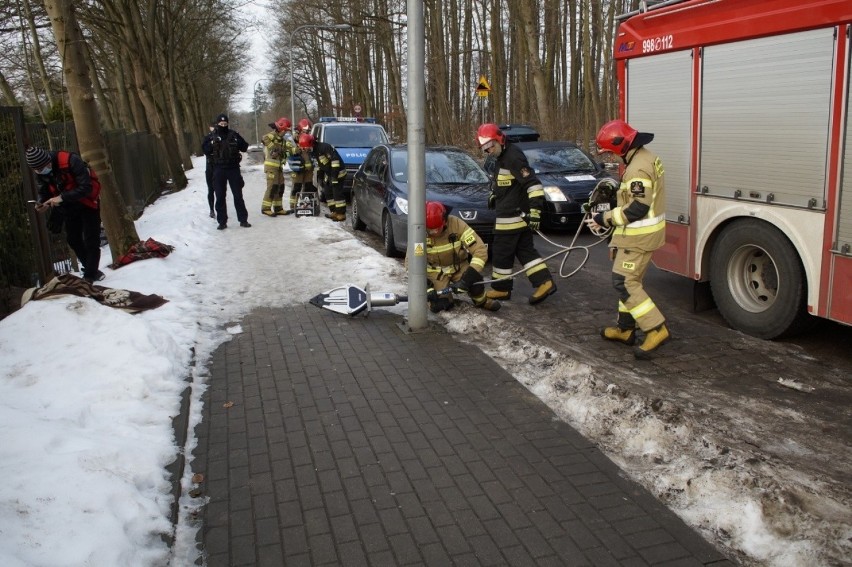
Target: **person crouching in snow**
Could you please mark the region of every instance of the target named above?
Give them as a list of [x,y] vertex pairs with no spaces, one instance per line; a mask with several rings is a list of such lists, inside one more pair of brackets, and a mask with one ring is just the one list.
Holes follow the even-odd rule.
[[491,311],[497,311],[501,306],[500,302],[487,297],[481,273],[487,261],[487,246],[475,231],[460,218],[448,215],[446,207],[441,202],[429,201],[426,205],[426,272],[428,283],[427,300],[431,311],[435,313],[451,309],[454,305],[453,293],[439,294],[437,292],[451,288],[455,291],[469,294],[474,306]]

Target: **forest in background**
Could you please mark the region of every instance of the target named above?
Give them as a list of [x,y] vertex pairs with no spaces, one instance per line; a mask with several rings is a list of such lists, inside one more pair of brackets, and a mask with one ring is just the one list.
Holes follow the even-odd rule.
[[[273,117],[290,115],[292,72],[297,120],[303,116],[350,115],[355,104],[360,104],[364,116],[375,116],[398,141],[406,141],[407,5],[406,0],[268,0],[270,18],[253,21],[244,5],[218,0],[45,0],[0,0],[0,104],[23,107],[33,121],[48,122],[70,118],[68,75],[84,71],[62,68],[62,58],[46,8],[73,9],[85,44],[86,64],[102,130],[148,131],[161,140],[173,170],[182,168],[198,150],[189,140],[200,139],[214,115],[231,106],[233,94],[241,88],[247,62],[261,60],[267,79],[256,85],[252,107],[266,125]],[[616,116],[617,92],[612,57],[617,15],[636,10],[640,0],[426,0],[425,7],[426,143],[449,143],[471,148],[477,126],[483,121],[533,124],[545,138],[575,140],[586,146],[601,123]],[[252,34],[261,34],[269,48],[261,52],[250,51]],[[489,97],[479,97],[475,91],[480,75],[490,81]],[[350,31],[326,30],[318,26],[350,24]]]

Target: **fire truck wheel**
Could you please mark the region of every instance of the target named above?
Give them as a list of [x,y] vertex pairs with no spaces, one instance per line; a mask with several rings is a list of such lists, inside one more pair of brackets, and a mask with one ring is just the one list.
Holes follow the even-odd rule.
[[353,192],[351,200],[351,215],[350,217],[353,230],[363,231],[367,226],[359,216],[358,209],[358,204],[355,196]]
[[763,221],[745,219],[736,221],[724,228],[712,250],[710,272],[713,297],[721,314],[731,327],[762,339],[774,339],[802,332],[814,320],[806,311],[807,290],[803,267],[793,246],[783,233]]

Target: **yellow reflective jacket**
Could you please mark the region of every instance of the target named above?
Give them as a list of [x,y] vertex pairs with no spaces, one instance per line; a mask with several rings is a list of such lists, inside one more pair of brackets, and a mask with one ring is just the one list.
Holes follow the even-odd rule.
[[[644,147],[629,151],[625,157],[627,166],[624,172],[618,193],[616,208],[604,214],[604,220],[614,228],[610,247],[630,248],[646,251],[652,251],[661,247],[665,241],[665,192],[664,169],[660,158]],[[648,207],[647,212],[640,218],[631,220],[625,211],[635,203],[640,203]]]

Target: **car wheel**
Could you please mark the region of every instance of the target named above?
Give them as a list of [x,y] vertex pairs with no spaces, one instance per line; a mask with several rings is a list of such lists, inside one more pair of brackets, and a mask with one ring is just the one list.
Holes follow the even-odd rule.
[[802,264],[793,246],[783,233],[765,222],[749,219],[734,222],[724,229],[713,248],[710,270],[712,294],[720,313],[730,326],[758,338],[773,339],[798,333],[806,329],[814,320],[806,311],[807,287]]
[[351,203],[350,219],[351,225],[353,229],[361,231],[365,229],[366,225],[360,218],[358,212],[358,205],[356,197],[353,192]]
[[393,232],[393,228],[390,214],[386,211],[383,216],[382,231],[384,253],[388,257],[399,257],[401,253],[397,250]]

